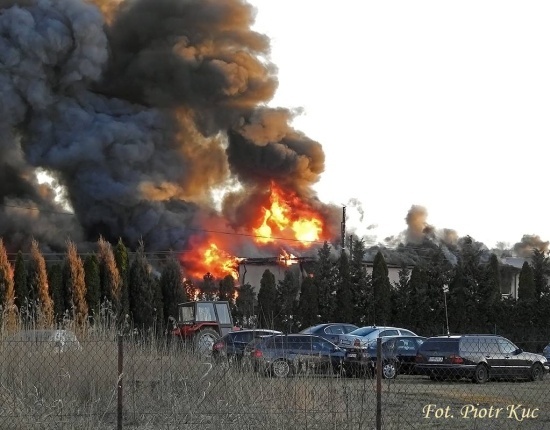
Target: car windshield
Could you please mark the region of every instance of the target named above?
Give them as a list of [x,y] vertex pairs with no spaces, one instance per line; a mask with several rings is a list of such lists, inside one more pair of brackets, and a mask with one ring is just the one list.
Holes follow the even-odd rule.
[[363,337],[377,330],[376,328],[368,327],[362,327],[364,328],[359,328],[348,333],[349,335],[353,335]]

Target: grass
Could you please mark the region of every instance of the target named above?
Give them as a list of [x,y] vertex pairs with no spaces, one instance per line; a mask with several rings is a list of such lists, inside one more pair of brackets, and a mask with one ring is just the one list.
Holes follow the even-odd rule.
[[[207,359],[202,359],[182,348],[170,348],[152,339],[125,338],[123,352],[123,429],[241,429],[283,430],[287,429],[370,430],[376,427],[376,381],[372,379],[352,379],[323,375],[298,376],[280,380],[213,364]],[[39,346],[23,342],[0,342],[0,429],[115,429],[117,413],[118,349],[116,331],[104,329],[98,330],[83,330],[79,335],[83,350],[57,354],[45,345]],[[425,377],[401,376],[395,380],[382,382],[382,429],[444,428],[449,429],[550,429],[550,385],[548,376],[542,382],[491,382],[481,385],[464,382],[433,382]],[[460,417],[460,409],[469,404],[479,408],[522,404],[526,408],[539,408],[537,417],[518,421],[503,415],[496,419],[466,419]],[[423,409],[432,403],[438,408],[449,408],[455,418],[424,417]]]

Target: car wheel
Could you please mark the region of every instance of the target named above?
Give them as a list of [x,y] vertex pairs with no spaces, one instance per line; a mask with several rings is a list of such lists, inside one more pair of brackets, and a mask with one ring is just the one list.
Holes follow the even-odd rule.
[[281,359],[276,359],[272,364],[271,368],[271,372],[274,377],[280,378],[284,378],[290,375],[291,371],[290,365],[287,360]]
[[478,364],[478,365],[475,370],[473,379],[475,383],[481,384],[486,383],[489,379],[489,372],[488,367],[484,364]]
[[382,377],[385,379],[395,379],[397,376],[397,367],[396,363],[392,361],[388,361],[388,362],[383,363],[382,372]]
[[543,366],[539,363],[537,362],[532,365],[532,366],[530,370],[530,380],[533,381],[539,381],[543,380],[544,376],[544,370]]

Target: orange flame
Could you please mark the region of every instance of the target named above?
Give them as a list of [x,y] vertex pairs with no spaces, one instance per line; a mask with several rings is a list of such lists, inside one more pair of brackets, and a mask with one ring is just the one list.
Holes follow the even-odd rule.
[[203,278],[206,273],[211,273],[213,277],[218,279],[230,275],[237,281],[239,277],[238,268],[239,262],[244,259],[236,257],[219,248],[215,243],[211,242],[200,250],[190,258],[185,257],[183,263],[186,268],[186,272],[190,277],[199,278]]
[[289,266],[293,264],[297,263],[297,257],[291,253],[289,253],[285,250],[281,250],[281,254],[279,256],[278,261],[282,264],[286,266]]
[[300,242],[303,246],[307,246],[312,242],[319,240],[323,230],[323,222],[321,217],[315,211],[302,201],[292,192],[285,192],[272,182],[271,189],[269,208],[262,208],[263,212],[262,220],[260,226],[253,229],[256,242],[261,243],[269,243],[275,241],[275,236],[286,237],[290,237]]

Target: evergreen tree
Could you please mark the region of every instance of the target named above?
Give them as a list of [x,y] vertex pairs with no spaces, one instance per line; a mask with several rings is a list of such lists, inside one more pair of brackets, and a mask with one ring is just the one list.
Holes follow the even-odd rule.
[[129,291],[128,287],[129,263],[129,258],[128,251],[121,238],[118,242],[115,248],[114,253],[116,265],[119,273],[121,283],[120,288],[121,310],[121,316],[129,314]]
[[101,303],[105,302],[111,307],[115,317],[119,317],[122,313],[121,308],[121,296],[122,282],[111,244],[102,237],[100,237],[98,241],[98,257],[100,265],[101,291]]
[[165,320],[164,311],[164,305],[162,288],[159,279],[155,277],[151,277],[151,286],[153,291],[154,309],[153,307],[154,317],[154,323],[157,328],[158,335],[164,331],[159,328],[164,328],[168,317],[167,316]]
[[65,259],[65,269],[67,290],[70,294],[69,301],[71,305],[69,309],[75,320],[78,327],[83,327],[87,321],[88,313],[88,305],[86,301],[86,288],[84,267],[82,260],[78,254],[76,246],[73,241],[67,241],[67,249]]
[[141,243],[131,264],[129,274],[129,285],[130,311],[135,327],[141,330],[147,330],[152,328],[154,324],[156,315],[155,310],[155,298],[150,271],[149,264],[145,255],[143,243]]
[[98,318],[100,312],[101,296],[101,281],[99,260],[96,254],[90,254],[85,258],[84,267],[86,290],[86,300],[88,305],[89,317]]
[[426,310],[425,281],[424,272],[418,264],[417,266],[413,267],[407,287],[407,300],[404,314],[406,326],[411,328],[414,331],[419,331],[420,319],[422,316],[421,312]]
[[277,294],[277,300],[279,304],[278,314],[278,318],[275,319],[277,327],[283,331],[292,332],[294,328],[294,315],[297,304],[297,296],[300,288],[298,279],[294,272],[287,270],[283,279],[279,282],[276,290]]
[[22,251],[19,251],[16,258],[14,272],[15,304],[19,310],[20,314],[24,315],[24,311],[28,306],[29,292],[28,279],[27,266],[25,261],[23,255]]
[[334,305],[334,297],[336,281],[336,273],[334,263],[331,257],[331,247],[325,240],[323,247],[318,252],[318,257],[314,269],[314,281],[318,294],[319,302],[318,307],[319,309],[320,321],[329,322],[332,318],[332,313]]
[[50,295],[53,302],[54,310],[54,318],[56,322],[61,322],[66,309],[65,308],[65,304],[63,292],[64,291],[63,282],[63,270],[61,264],[56,263],[49,266],[47,271]]
[[526,260],[523,265],[519,275],[518,288],[518,300],[524,302],[531,302],[535,300],[535,288],[533,272],[532,268]]
[[548,295],[549,291],[548,282],[548,274],[550,270],[550,262],[548,257],[546,253],[539,249],[535,248],[531,259],[531,263],[533,271],[534,287],[534,291],[535,297],[538,301],[542,297]]
[[235,323],[244,327],[256,327],[255,314],[255,308],[256,294],[253,287],[248,283],[241,286],[239,289],[238,295],[235,301],[236,313]]
[[209,272],[204,275],[202,283],[200,284],[201,298],[204,300],[217,300],[217,295],[219,290],[216,284],[214,276]]
[[456,264],[456,257],[447,250],[445,252],[441,246],[432,250],[429,255],[426,265],[422,265],[425,287],[422,291],[423,299],[419,299],[419,303],[424,303],[425,309],[418,321],[419,325],[418,332],[427,335],[437,335],[447,332],[447,315],[445,304],[448,294],[443,292],[446,288],[448,292],[450,281],[454,273],[452,264]]
[[29,277],[30,290],[34,292],[35,296],[35,306],[37,322],[39,327],[52,327],[54,320],[54,313],[53,302],[50,296],[47,275],[46,264],[43,256],[39,248],[38,242],[33,239],[31,243],[31,251]]
[[219,287],[218,296],[219,300],[223,300],[229,302],[230,311],[234,320],[236,320],[237,316],[236,310],[235,299],[236,291],[235,280],[232,275],[226,275],[219,283]]
[[307,276],[302,279],[301,288],[299,299],[297,320],[299,320],[300,328],[303,329],[317,324],[319,320],[318,297],[317,287],[311,276]]
[[398,281],[395,286],[395,293],[392,302],[392,320],[399,326],[407,327],[411,325],[409,319],[410,319],[408,314],[409,310],[409,277],[411,273],[405,264],[403,263],[398,273]]
[[338,282],[336,292],[336,304],[333,315],[335,321],[342,322],[351,322],[353,317],[353,293],[352,280],[350,270],[350,263],[346,250],[342,249],[338,263]]
[[16,319],[15,306],[14,273],[13,268],[9,262],[6,249],[2,238],[0,238],[0,302],[3,311],[0,315],[0,318],[5,318],[3,321],[9,331],[15,328]]
[[449,285],[449,300],[448,305],[450,330],[456,332],[479,331],[484,329],[479,324],[480,318],[478,314],[479,286],[483,279],[483,272],[480,265],[481,248],[479,244],[474,243],[471,237],[467,236],[463,241],[452,280]]
[[275,324],[275,319],[278,315],[277,289],[274,274],[267,269],[263,273],[260,283],[260,288],[258,294],[258,312],[260,319],[260,326],[263,328],[274,328]]
[[373,263],[372,279],[373,299],[373,314],[375,324],[387,324],[390,322],[391,314],[391,284],[388,275],[388,269],[382,253],[378,250]]
[[232,275],[227,275],[219,282],[219,290],[218,294],[219,300],[228,301],[232,302],[235,295],[236,289],[235,284],[235,280]]
[[366,310],[368,305],[369,290],[371,287],[371,276],[367,273],[364,261],[365,249],[364,239],[352,241],[351,252],[350,272],[351,276],[352,300],[353,307],[351,320],[345,322],[351,322],[358,325],[362,325],[366,324],[367,320]]
[[485,324],[487,328],[486,331],[492,328],[496,322],[495,318],[497,313],[497,308],[501,299],[500,268],[499,258],[493,252],[490,257],[489,261],[483,281],[479,285],[478,292],[479,298],[478,302],[479,314],[481,322]]
[[183,275],[180,263],[175,258],[171,257],[168,260],[162,271],[160,279],[160,284],[163,297],[164,311],[164,316],[167,323],[169,316],[177,320],[178,304],[183,303],[187,301],[186,293],[183,282]]

